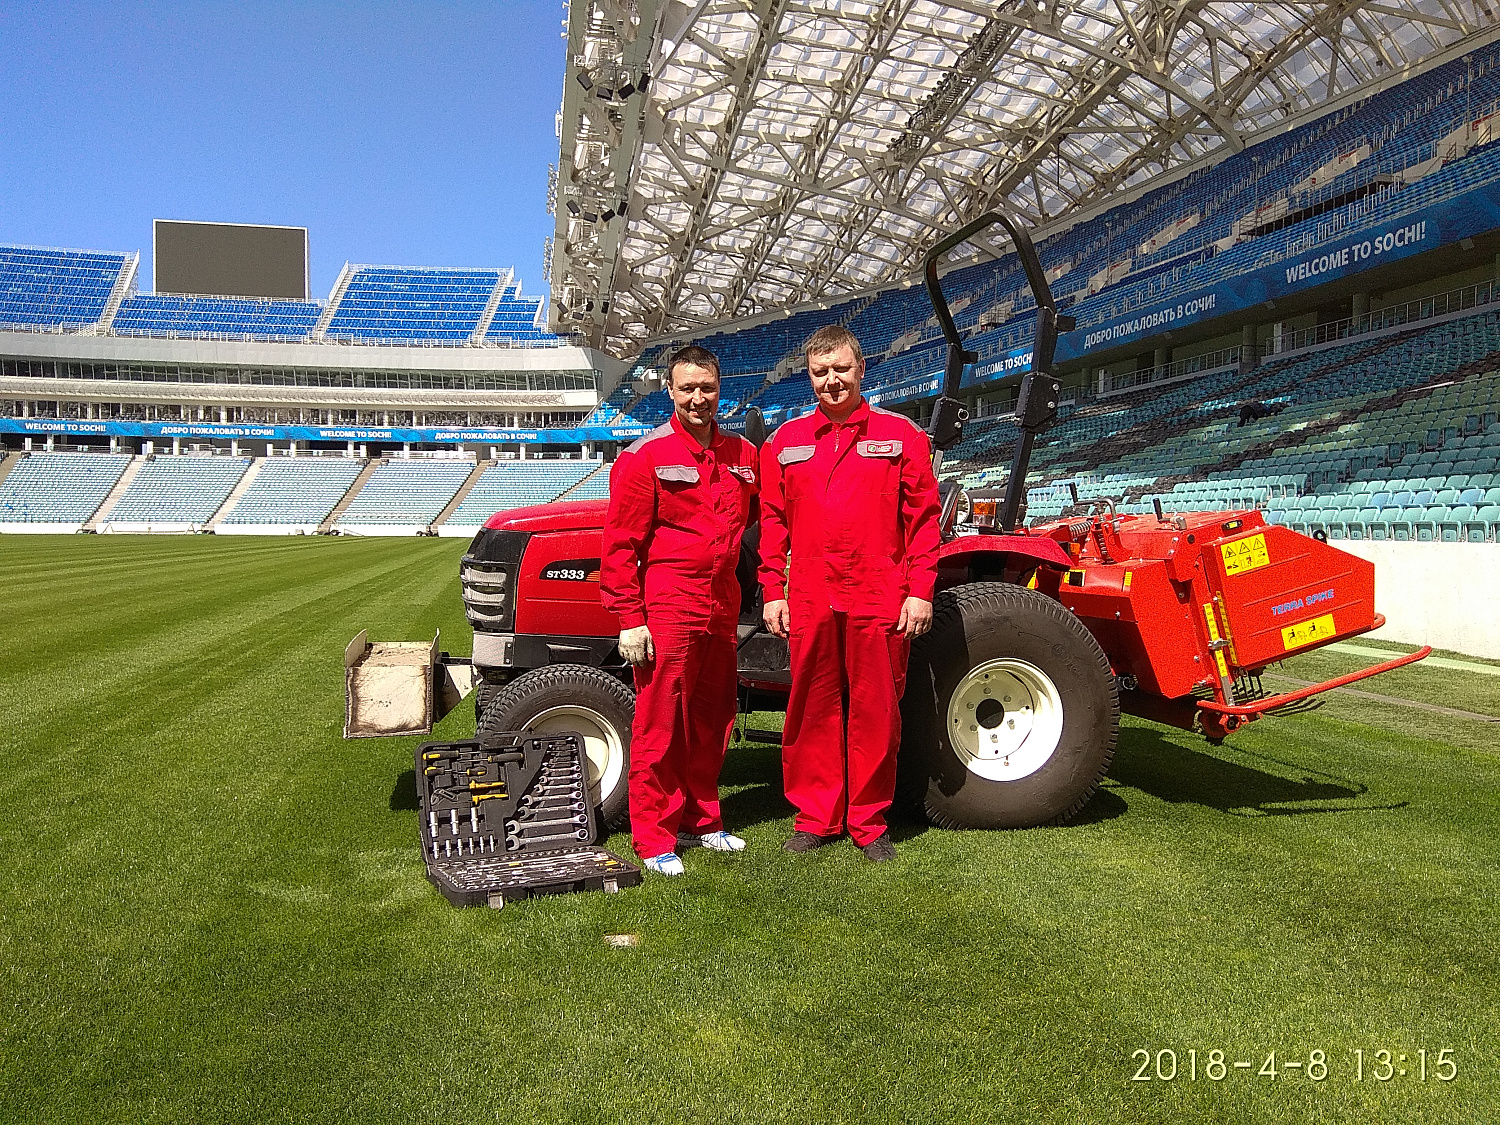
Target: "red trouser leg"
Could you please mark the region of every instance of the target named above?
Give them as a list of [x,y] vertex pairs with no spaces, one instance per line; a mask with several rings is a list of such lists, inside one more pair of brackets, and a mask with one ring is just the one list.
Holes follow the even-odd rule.
[[847,731],[848,790],[847,829],[855,844],[864,847],[886,831],[885,814],[894,797],[897,754],[901,735],[900,700],[904,690],[909,641],[889,624],[862,619],[850,613],[845,626],[844,660],[849,682],[849,707]]
[[[786,796],[798,810],[795,830],[834,836],[847,829],[856,844],[864,846],[885,832],[884,815],[894,797],[896,753],[900,737],[899,703],[904,687],[909,643],[886,623],[823,608],[798,606],[791,641],[792,684],[785,725],[783,759]],[[843,691],[850,692],[846,742]]]
[[713,831],[720,828],[717,783],[735,711],[735,656],[732,636],[657,628],[651,630],[656,657],[652,663],[634,669],[637,694],[631,744],[629,794],[633,848],[644,859],[676,850],[678,830]]
[[794,823],[795,830],[824,836],[839,835],[844,829],[844,740],[842,695],[845,681],[843,663],[843,616],[826,607],[795,606],[789,645],[792,680],[784,726],[783,747],[784,786],[787,798],[799,811]]
[[679,830],[701,835],[723,830],[718,785],[737,708],[737,657],[734,633],[709,633],[695,636],[690,658],[691,682],[686,719],[689,731],[688,756],[684,772],[685,800]]

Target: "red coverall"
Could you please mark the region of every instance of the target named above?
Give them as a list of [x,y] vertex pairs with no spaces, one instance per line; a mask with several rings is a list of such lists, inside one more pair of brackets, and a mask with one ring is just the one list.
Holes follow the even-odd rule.
[[758,491],[757,450],[741,437],[716,430],[706,450],[674,416],[623,452],[613,466],[601,561],[601,595],[604,608],[618,616],[622,630],[649,625],[655,649],[654,661],[635,667],[636,700],[630,752],[629,799],[634,850],[644,859],[676,850],[678,832],[704,834],[723,829],[717,786],[736,709],[736,630],[742,595],[735,571],[742,539]]
[[[894,797],[895,762],[900,736],[899,702],[904,690],[909,641],[895,628],[908,595],[931,601],[936,580],[940,506],[927,435],[908,419],[860,401],[844,424],[835,425],[820,410],[782,425],[761,451],[762,493],[761,581],[766,601],[789,600],[792,685],[785,722],[783,760],[786,796],[799,809],[795,829],[829,837],[846,831],[860,847],[885,833],[884,814]],[[848,691],[847,733],[842,703]]]

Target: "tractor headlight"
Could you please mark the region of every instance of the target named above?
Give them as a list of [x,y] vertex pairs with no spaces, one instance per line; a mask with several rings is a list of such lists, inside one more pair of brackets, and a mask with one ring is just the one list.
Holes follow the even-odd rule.
[[505,564],[480,562],[466,556],[461,566],[461,586],[466,615],[471,625],[477,629],[507,631],[513,622],[512,585],[511,577]]
[[510,633],[514,631],[517,605],[516,589],[523,554],[530,537],[528,533],[509,530],[485,528],[478,533],[460,564],[461,588],[467,619],[477,632]]

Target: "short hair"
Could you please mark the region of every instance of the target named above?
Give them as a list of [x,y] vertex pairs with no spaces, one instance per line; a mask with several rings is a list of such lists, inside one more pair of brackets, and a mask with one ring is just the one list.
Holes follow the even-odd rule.
[[682,365],[694,365],[711,371],[716,379],[720,379],[720,367],[718,359],[713,352],[699,345],[691,344],[676,351],[669,360],[666,373],[668,385],[674,385],[672,376],[676,367]]
[[828,324],[818,329],[808,338],[803,346],[804,358],[831,353],[846,345],[851,348],[856,362],[861,362],[863,358],[862,348],[856,336],[842,325]]

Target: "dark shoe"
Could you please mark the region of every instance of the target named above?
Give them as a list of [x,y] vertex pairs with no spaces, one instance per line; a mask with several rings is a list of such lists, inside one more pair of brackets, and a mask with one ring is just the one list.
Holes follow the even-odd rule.
[[837,837],[819,835],[803,831],[797,831],[783,844],[783,850],[790,853],[799,854],[807,853],[834,842]]
[[866,858],[874,862],[884,862],[896,859],[896,850],[888,832],[860,848]]

